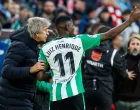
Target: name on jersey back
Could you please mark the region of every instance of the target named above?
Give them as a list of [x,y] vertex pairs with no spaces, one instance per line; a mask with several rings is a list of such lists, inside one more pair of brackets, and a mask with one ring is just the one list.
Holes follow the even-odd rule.
[[77,45],[69,43],[60,43],[62,44],[58,44],[56,45],[51,47],[46,53],[47,53],[46,57],[49,57],[55,50],[62,49],[66,49],[64,48],[75,50],[78,52],[80,51],[81,47],[80,47]]

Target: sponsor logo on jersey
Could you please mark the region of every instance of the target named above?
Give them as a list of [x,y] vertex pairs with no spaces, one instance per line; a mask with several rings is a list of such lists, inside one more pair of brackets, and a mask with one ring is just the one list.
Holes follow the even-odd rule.
[[98,36],[96,35],[88,35],[88,37],[95,38]]
[[91,57],[93,59],[91,60],[98,61],[100,60],[102,56],[102,52],[92,51]]
[[94,61],[88,60],[86,62],[91,65],[94,66],[102,68],[104,67],[104,65],[100,63]]
[[58,79],[60,78],[54,79],[53,85],[54,84],[61,83],[63,83],[71,81],[71,80],[73,77],[73,75],[72,75],[67,78],[63,78],[65,77]]

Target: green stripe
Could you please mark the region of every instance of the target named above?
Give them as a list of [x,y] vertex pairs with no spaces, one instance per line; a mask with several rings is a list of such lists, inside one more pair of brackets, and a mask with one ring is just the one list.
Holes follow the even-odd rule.
[[49,110],[50,110],[50,107],[51,101],[49,101]]
[[[62,84],[60,83],[58,83],[56,89],[56,100],[61,100],[62,98],[61,94],[61,90]],[[62,90],[62,92],[63,92],[63,91]]]
[[[84,91],[83,82],[82,81],[82,77],[81,66],[79,66],[79,67],[76,73],[77,73],[76,78],[75,78],[78,91],[78,93],[83,93]],[[81,61],[80,64],[78,65],[81,65]]]
[[86,110],[85,103],[85,101],[83,93],[82,94],[83,102],[84,106],[84,110]]
[[[53,99],[53,95],[56,95],[54,94],[53,93],[53,82],[52,80],[52,85],[50,91],[49,90],[50,94],[50,101],[54,100]],[[54,74],[51,68],[50,67],[51,71],[51,75],[53,79]]]
[[69,81],[67,84],[67,88],[66,89],[68,97],[73,96],[72,88],[71,87],[71,83]]

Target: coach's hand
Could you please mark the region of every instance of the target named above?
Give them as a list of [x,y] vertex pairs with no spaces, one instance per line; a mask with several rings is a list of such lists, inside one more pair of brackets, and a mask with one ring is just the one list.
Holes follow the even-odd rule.
[[133,80],[136,76],[136,74],[134,74],[134,71],[130,71],[126,70],[127,73],[130,80]]
[[46,70],[45,69],[46,66],[44,61],[38,61],[35,65],[30,68],[30,73],[34,73],[38,72],[42,70]]

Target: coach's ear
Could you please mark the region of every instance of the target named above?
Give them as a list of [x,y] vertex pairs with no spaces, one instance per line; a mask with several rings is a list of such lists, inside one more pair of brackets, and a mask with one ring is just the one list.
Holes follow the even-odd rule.
[[39,41],[39,37],[38,33],[36,33],[33,38],[34,40],[38,42]]

